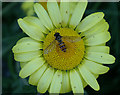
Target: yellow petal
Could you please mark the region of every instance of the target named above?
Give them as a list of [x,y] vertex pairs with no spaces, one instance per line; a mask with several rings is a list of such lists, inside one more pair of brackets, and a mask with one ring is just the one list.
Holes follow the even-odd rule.
[[65,2],[62,0],[62,2],[60,4],[60,9],[62,22],[62,27],[66,27],[68,23],[70,11],[69,8],[69,2]]
[[47,67],[47,64],[43,64],[39,69],[30,75],[29,80],[29,84],[31,84],[37,86],[37,85],[39,81],[39,80],[45,71]]
[[24,20],[20,18],[19,20],[18,18],[18,23],[21,29],[29,36],[34,39],[39,41],[43,41],[44,40],[44,36],[42,32],[40,32],[40,29],[35,26],[35,25],[25,21],[26,20]]
[[86,82],[83,78],[81,74],[80,73],[78,68],[74,69],[76,70],[80,77],[82,82],[82,83],[84,89],[88,84]]
[[92,74],[91,72],[87,70],[87,69],[84,65],[83,63],[83,65],[79,65],[79,67],[78,68],[81,74],[84,79],[88,84],[89,85],[95,90],[98,91],[100,88],[98,83],[96,79]]
[[70,2],[69,4],[69,8],[70,8],[69,10],[70,12],[71,17],[73,13],[78,2]]
[[107,46],[90,46],[92,47],[88,47],[84,50],[86,50],[86,52],[95,52],[108,53],[109,55],[110,48]]
[[22,38],[19,40],[18,40],[17,44],[27,42],[40,42],[29,37],[24,37]]
[[48,89],[52,80],[54,73],[54,69],[50,67],[45,71],[45,72],[41,78],[40,79],[38,83],[37,88],[38,92],[43,93],[45,93]]
[[[83,78],[81,74],[82,73],[80,73],[78,68],[74,69],[77,71],[82,81],[83,87],[84,89],[88,84],[87,83]],[[98,74],[94,74],[93,72],[94,77],[97,79],[99,75]]]
[[106,43],[102,43],[104,44],[100,44],[97,46],[106,46]]
[[103,18],[102,20],[92,27],[86,31],[82,32],[82,36],[85,36],[87,38],[92,37],[90,36],[95,35],[101,32],[108,31],[109,27],[109,25]]
[[67,71],[62,71],[62,82],[61,89],[60,93],[66,93],[71,91],[70,79],[69,75],[69,71],[65,72]]
[[73,12],[69,25],[69,27],[73,29],[78,25],[82,18],[84,13],[87,6],[87,0],[84,0],[84,2],[81,2],[77,3],[77,4]]
[[107,64],[113,64],[115,61],[115,57],[109,54],[96,52],[87,52],[85,55],[86,58],[93,61],[100,63]]
[[19,75],[21,78],[25,78],[32,74],[34,72],[44,64],[45,60],[41,57],[37,58],[36,58],[27,63],[21,70],[19,74]]
[[21,69],[29,62],[20,62],[20,65]]
[[73,93],[84,93],[84,91],[82,81],[79,75],[75,69],[71,70],[70,71],[70,80]]
[[59,8],[57,3],[56,0],[52,0],[55,2],[49,2],[49,0],[48,0],[47,5],[48,12],[53,23],[57,28],[60,28],[61,26],[61,16]]
[[21,53],[25,52],[34,51],[41,49],[42,49],[42,44],[37,42],[23,42],[25,43],[21,43],[16,45],[12,48],[13,53]]
[[33,51],[22,53],[16,53],[15,52],[14,57],[16,61],[25,62],[32,60],[32,59],[40,56],[41,54],[42,56],[42,51],[38,50],[37,51]]
[[89,29],[95,25],[96,24],[103,19],[104,15],[104,13],[102,12],[98,12],[94,13],[84,18],[79,24],[76,29],[77,32],[83,32]]
[[90,36],[92,37],[86,38],[86,40],[84,40],[85,45],[90,46],[92,46],[102,44],[110,40],[111,37],[109,32],[102,32],[95,35]]
[[82,62],[92,73],[97,74],[103,74],[107,72],[108,72],[109,68],[109,67],[104,66],[100,64],[96,63],[92,61],[90,61],[86,59],[83,61]]
[[51,20],[48,15],[46,11],[43,7],[43,6],[37,3],[34,5],[34,9],[39,18],[41,22],[45,27],[51,31],[55,28],[54,27],[51,21]]
[[45,33],[46,34],[50,33],[49,32],[42,24],[38,18],[36,17],[31,17],[33,16],[29,17],[26,17],[22,19],[29,23],[34,24],[40,31],[41,32]]
[[26,11],[31,8],[32,5],[33,7],[34,3],[35,2],[24,2],[23,4],[22,2],[21,8],[25,11]]
[[62,82],[62,72],[63,71],[57,70],[54,75],[50,86],[50,93],[60,93],[61,86]]

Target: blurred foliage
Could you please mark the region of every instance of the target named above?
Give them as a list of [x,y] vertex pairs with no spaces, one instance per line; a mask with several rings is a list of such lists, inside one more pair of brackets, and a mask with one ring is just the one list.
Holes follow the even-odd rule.
[[[23,33],[21,29],[19,27],[17,21],[18,18],[22,18],[26,16],[26,15],[21,8],[21,3],[13,2],[15,3],[10,2],[8,3],[2,3],[2,49],[2,84],[2,93],[4,94],[8,94],[8,93],[12,95],[12,94],[21,93],[30,93],[37,94],[36,87],[32,86],[28,84],[27,79],[21,79],[19,76],[19,72],[20,68],[19,63],[14,60],[12,50],[11,51],[12,48],[19,39],[27,35]],[[120,49],[120,26],[120,3],[110,2],[105,3],[101,2],[90,2],[87,7],[87,9],[84,15],[84,17],[92,13],[97,12],[104,12],[106,21],[108,22],[110,26],[109,30],[111,34],[111,39],[107,44],[109,47],[110,45],[110,54],[114,55],[116,57],[116,61],[115,64],[111,65],[106,65],[110,67],[110,71],[107,73],[103,75],[100,75],[98,79],[98,83],[99,83],[101,88],[100,91],[95,91],[91,88],[88,85],[85,89],[85,94],[88,95],[94,94],[92,93],[98,94],[102,94],[107,95],[112,94],[119,93],[120,87]],[[68,94],[72,95],[72,92],[68,93]],[[48,93],[49,92],[45,93],[48,94]]]

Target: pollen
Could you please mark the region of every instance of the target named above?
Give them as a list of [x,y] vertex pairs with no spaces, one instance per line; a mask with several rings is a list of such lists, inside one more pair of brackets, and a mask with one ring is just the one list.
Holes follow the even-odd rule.
[[[43,48],[43,53],[45,49],[48,49],[48,46],[50,50],[48,51],[51,51],[46,54],[43,54],[45,59],[49,65],[53,67],[54,68],[61,70],[70,70],[74,68],[80,64],[80,62],[81,62],[84,55],[85,47],[84,48],[84,43],[82,39],[80,41],[74,42],[69,42],[68,40],[62,39],[62,40],[64,43],[66,48],[66,52],[63,52],[60,47],[59,42],[56,40],[55,39],[54,35],[57,31],[58,34],[59,32],[62,37],[66,37],[70,36],[69,39],[72,36],[74,36],[74,38],[76,37],[80,37],[80,35],[75,31],[71,29],[67,28],[59,28],[61,29],[57,29],[49,33],[46,37],[44,41]],[[55,43],[52,42],[56,41],[55,42]]]

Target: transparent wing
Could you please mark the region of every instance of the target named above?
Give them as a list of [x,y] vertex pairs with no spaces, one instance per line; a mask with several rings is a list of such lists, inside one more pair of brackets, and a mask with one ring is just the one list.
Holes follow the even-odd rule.
[[56,47],[56,40],[55,40],[53,41],[52,41],[48,47],[44,50],[44,54],[48,54],[50,52]]
[[77,36],[63,36],[62,39],[66,41],[71,42],[71,43],[81,41],[81,38]]

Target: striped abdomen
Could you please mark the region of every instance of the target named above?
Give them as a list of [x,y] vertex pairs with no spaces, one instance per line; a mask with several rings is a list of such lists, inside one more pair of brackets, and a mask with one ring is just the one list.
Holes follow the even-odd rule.
[[65,42],[60,42],[59,45],[60,49],[64,52],[66,52],[66,47],[64,43]]

